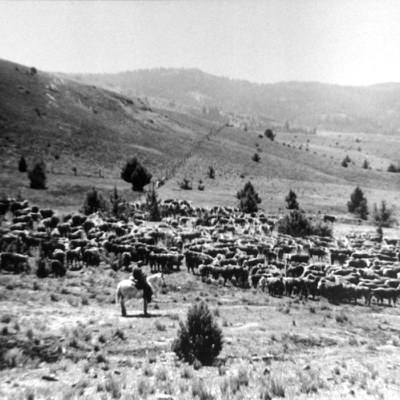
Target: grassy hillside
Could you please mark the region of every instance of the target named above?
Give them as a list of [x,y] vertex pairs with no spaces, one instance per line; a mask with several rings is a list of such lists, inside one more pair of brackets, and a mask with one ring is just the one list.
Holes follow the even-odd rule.
[[[400,175],[386,172],[388,165],[398,159],[397,150],[400,146],[400,137],[353,133],[319,132],[315,134],[279,133],[273,142],[264,137],[262,132],[238,129],[215,123],[188,113],[157,109],[151,110],[143,99],[123,96],[114,92],[82,84],[58,75],[32,71],[30,68],[3,61],[0,64],[0,131],[1,164],[0,177],[1,194],[15,195],[19,192],[34,202],[74,211],[82,202],[86,192],[92,185],[107,193],[117,186],[129,200],[134,198],[129,185],[120,179],[121,166],[129,156],[136,154],[156,177],[168,175],[171,179],[159,191],[161,198],[186,198],[202,205],[236,204],[235,194],[249,179],[253,181],[263,200],[261,206],[265,211],[275,212],[284,207],[284,198],[291,187],[298,193],[300,203],[307,211],[346,214],[346,203],[355,186],[360,185],[365,191],[370,204],[385,199],[391,204],[398,204],[400,199]],[[30,167],[36,158],[45,158],[48,171],[48,189],[44,191],[30,190],[26,174],[18,173],[17,166],[21,154],[25,155]],[[181,191],[177,182],[184,177],[193,180],[193,191]],[[216,180],[207,179],[207,169],[211,165],[216,169]],[[353,160],[346,169],[340,163],[347,154]],[[371,169],[366,170],[361,167],[365,158],[371,163]],[[200,192],[197,188],[199,179],[204,180],[205,190]],[[251,160],[254,152],[259,152],[261,159],[258,163]],[[77,167],[78,175],[74,176],[73,167]]]
[[[77,199],[71,200],[68,195],[74,196],[77,191],[82,198],[82,191],[94,184],[111,190],[113,186],[122,184],[119,177],[122,166],[128,157],[137,154],[140,159],[156,177],[164,175],[166,169],[170,168],[181,159],[201,136],[209,132],[213,124],[193,118],[184,122],[153,111],[140,98],[129,98],[113,92],[78,83],[60,76],[46,73],[5,61],[0,61],[0,146],[2,154],[1,161],[0,185],[4,192],[14,194],[19,190],[41,200],[42,194],[27,190],[27,178],[16,171],[18,161],[21,155],[25,156],[30,167],[36,159],[43,158],[46,162],[49,174],[49,189],[45,194],[49,201],[59,205],[76,203]],[[77,178],[72,171],[73,167],[77,167]],[[122,187],[129,190],[129,184]]]
[[324,84],[313,82],[288,82],[272,84],[260,84],[214,76],[195,69],[161,69],[131,71],[115,74],[79,75],[75,77],[84,82],[89,82],[120,92],[173,100],[189,106],[200,108],[203,106],[216,107],[226,112],[234,112],[239,114],[258,115],[278,121],[282,124],[288,120],[290,124],[323,130],[331,130],[349,132],[398,132],[400,109],[400,84],[384,84],[365,87],[354,87]]

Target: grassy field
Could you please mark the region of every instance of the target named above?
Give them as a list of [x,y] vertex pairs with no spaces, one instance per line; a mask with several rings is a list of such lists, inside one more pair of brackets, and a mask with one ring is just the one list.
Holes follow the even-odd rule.
[[[398,399],[400,392],[398,374],[400,363],[400,312],[398,307],[333,305],[324,300],[306,301],[293,298],[274,298],[252,289],[243,289],[213,281],[206,283],[183,270],[166,277],[167,287],[150,305],[151,317],[143,318],[141,301],[133,300],[128,304],[128,318],[121,317],[119,307],[115,305],[115,286],[128,274],[114,271],[102,263],[98,270],[88,269],[81,272],[69,272],[65,278],[40,280],[33,275],[17,276],[0,275],[0,338],[2,355],[0,397],[4,399],[73,399],[77,398],[94,399],[193,399],[260,399],[277,398],[298,399]],[[177,334],[179,322],[185,320],[188,306],[200,301],[206,301],[222,330],[224,338],[223,349],[215,366],[196,369],[179,360],[171,350],[171,343]]]

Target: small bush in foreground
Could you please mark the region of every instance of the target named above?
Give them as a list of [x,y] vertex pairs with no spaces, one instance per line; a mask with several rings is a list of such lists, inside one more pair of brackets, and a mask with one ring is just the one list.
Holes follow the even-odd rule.
[[223,342],[222,337],[222,331],[214,320],[212,315],[206,303],[202,302],[189,308],[186,323],[181,322],[177,337],[172,344],[172,350],[182,359],[192,364],[197,360],[204,365],[211,365],[222,349]]

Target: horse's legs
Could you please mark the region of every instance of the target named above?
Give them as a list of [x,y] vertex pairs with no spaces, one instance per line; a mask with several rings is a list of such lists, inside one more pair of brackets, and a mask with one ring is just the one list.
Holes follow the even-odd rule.
[[148,315],[147,309],[148,303],[146,299],[144,297],[143,299],[144,311],[144,315]]
[[125,318],[126,314],[126,310],[124,302],[124,299],[121,295],[120,305],[121,303],[121,310],[122,316],[124,316]]

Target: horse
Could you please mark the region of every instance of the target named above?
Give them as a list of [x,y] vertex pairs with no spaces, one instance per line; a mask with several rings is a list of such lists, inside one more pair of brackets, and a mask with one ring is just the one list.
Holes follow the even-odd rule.
[[[136,288],[134,280],[132,278],[123,280],[118,284],[116,292],[116,304],[120,303],[122,316],[126,316],[125,300],[133,298],[143,298],[144,311],[144,315],[148,315],[147,308],[148,303],[147,299],[143,295],[143,289]],[[156,294],[160,288],[166,285],[165,282],[163,273],[157,273],[146,278],[146,280],[153,292],[153,294]]]

